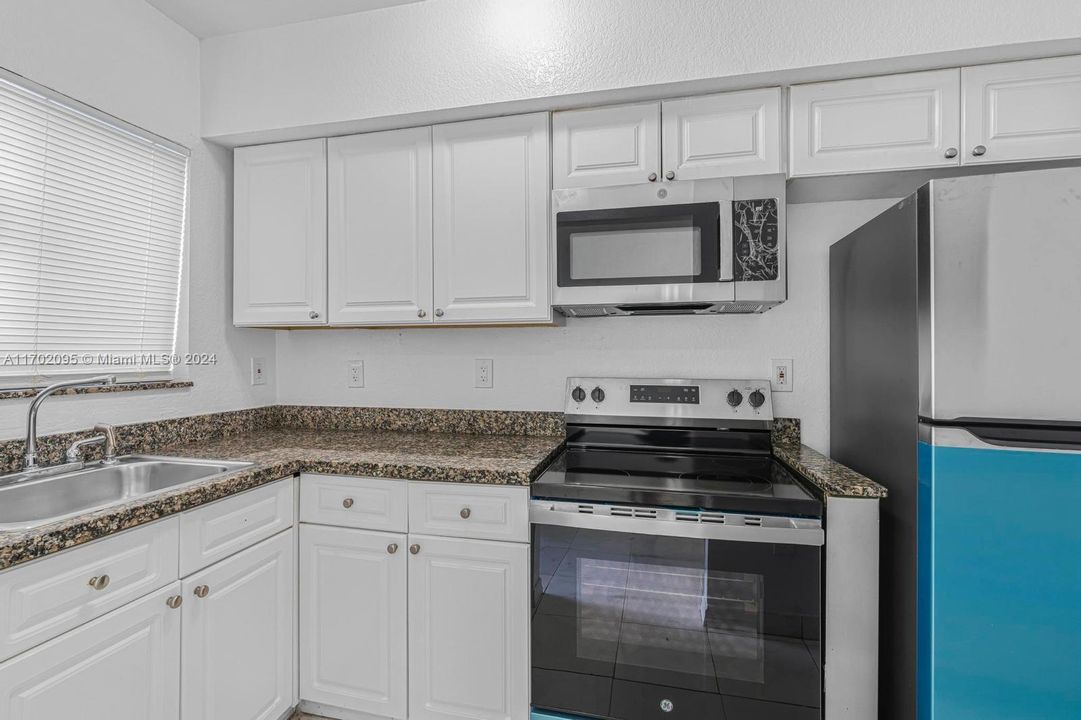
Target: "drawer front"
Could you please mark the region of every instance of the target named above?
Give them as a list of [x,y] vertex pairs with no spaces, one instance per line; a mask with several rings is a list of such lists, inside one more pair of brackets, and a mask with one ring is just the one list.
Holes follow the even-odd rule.
[[0,573],[0,660],[6,659],[167,585],[178,578],[178,519],[174,517],[97,541]]
[[184,577],[292,526],[294,521],[294,485],[290,477],[207,505],[182,514],[180,520],[180,576]]
[[524,487],[457,485],[446,483],[409,483],[409,532],[456,537],[525,542],[529,541],[528,500],[528,489]]
[[302,522],[396,532],[406,532],[408,528],[407,497],[407,482],[402,480],[311,474],[301,474],[300,517]]

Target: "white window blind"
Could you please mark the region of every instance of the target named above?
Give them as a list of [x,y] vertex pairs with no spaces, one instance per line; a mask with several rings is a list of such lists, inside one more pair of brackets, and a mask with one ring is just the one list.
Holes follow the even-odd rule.
[[188,165],[187,154],[54,97],[0,77],[0,381],[10,385],[12,378],[97,373],[172,373],[175,348],[183,245]]

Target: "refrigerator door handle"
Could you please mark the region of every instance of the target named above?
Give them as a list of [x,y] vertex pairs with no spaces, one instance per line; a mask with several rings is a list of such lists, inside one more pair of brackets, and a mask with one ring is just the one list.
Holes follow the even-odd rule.
[[953,447],[1008,451],[1044,452],[1081,454],[1081,427],[1066,426],[1062,427],[1033,427],[1002,425],[951,425],[933,424],[921,421],[919,425],[919,441],[938,447]]

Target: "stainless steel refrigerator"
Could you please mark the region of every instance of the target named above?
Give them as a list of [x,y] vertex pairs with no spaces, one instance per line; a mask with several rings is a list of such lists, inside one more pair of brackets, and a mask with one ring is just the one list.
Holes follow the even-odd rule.
[[892,720],[1062,719],[1081,716],[1081,384],[1081,168],[1069,168],[934,180],[835,244],[830,251],[831,362],[831,440],[833,457],[889,487],[882,508],[880,717]]

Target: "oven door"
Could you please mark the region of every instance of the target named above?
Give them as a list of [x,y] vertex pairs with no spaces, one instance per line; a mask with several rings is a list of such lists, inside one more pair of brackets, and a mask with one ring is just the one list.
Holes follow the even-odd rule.
[[701,202],[565,211],[556,213],[556,281],[555,300],[557,305],[592,304],[608,305],[705,301],[716,302],[734,299],[730,201]]
[[758,720],[783,717],[787,720],[820,720],[822,707],[821,600],[822,529],[819,521],[793,520],[790,528],[742,523],[729,515],[721,525],[702,520],[661,520],[650,517],[656,509],[635,508],[632,517],[559,511],[550,501],[534,501],[531,512],[533,540],[532,701],[535,708],[575,716],[621,720]]

